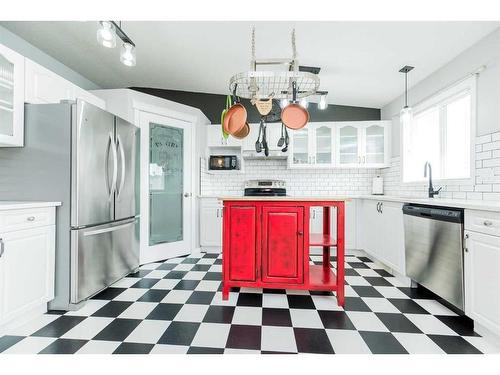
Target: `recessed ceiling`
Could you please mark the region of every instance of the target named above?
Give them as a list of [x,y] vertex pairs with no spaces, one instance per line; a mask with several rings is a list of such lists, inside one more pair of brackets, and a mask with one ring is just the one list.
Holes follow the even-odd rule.
[[119,60],[119,48],[107,49],[98,45],[96,38],[97,22],[1,22],[2,25],[103,88],[117,88],[137,86],[199,92],[226,94],[230,75],[249,69],[251,26],[256,25],[256,44],[257,58],[290,57],[292,52],[290,38],[292,28],[296,27],[298,57],[301,65],[320,66],[321,89],[329,91],[328,102],[338,104],[380,108],[402,94],[404,81],[399,69],[405,65],[416,66],[409,76],[409,86],[413,85],[441,67],[460,53],[500,26],[500,22],[166,22],[131,21],[123,23],[123,28],[137,45],[137,66],[130,68],[122,65]]

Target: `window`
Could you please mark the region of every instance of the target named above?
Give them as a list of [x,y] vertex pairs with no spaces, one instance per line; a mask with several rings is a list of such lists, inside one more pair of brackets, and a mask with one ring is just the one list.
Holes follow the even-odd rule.
[[475,91],[476,77],[471,77],[435,95],[415,108],[413,120],[409,125],[402,129],[403,182],[417,182],[424,181],[424,166],[427,161],[432,167],[433,179],[446,180],[462,180],[472,178],[473,154],[472,144],[475,122]]

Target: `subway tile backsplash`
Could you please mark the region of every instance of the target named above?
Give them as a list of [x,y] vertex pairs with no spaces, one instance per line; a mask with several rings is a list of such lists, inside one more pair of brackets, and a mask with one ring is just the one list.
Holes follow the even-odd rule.
[[[208,172],[206,162],[202,162],[200,194],[206,196],[243,195],[244,181],[251,179],[277,179],[286,181],[288,194],[297,196],[334,195],[363,195],[371,193],[372,178],[380,174],[384,179],[384,194],[408,197],[427,197],[427,183],[411,184],[401,184],[400,158],[396,157],[391,160],[391,167],[379,169],[288,169],[286,160],[245,160],[244,172],[240,173],[234,171],[223,174],[212,174]],[[475,162],[475,183],[463,184],[455,182],[444,184],[436,182],[434,186],[443,188],[438,197],[443,198],[482,200],[500,200],[500,132],[476,137]]]
[[351,195],[370,194],[372,178],[378,174],[379,170],[347,169],[287,169],[287,160],[245,160],[244,173],[231,172],[220,174],[211,174],[207,172],[206,163],[202,163],[201,184],[201,195],[209,196],[232,195],[243,195],[244,181],[252,179],[272,179],[285,180],[287,184],[287,194],[296,196]]
[[[475,180],[473,184],[461,184],[457,182],[451,182],[444,184],[438,182],[434,183],[435,188],[442,187],[442,192],[436,197],[443,198],[481,200],[500,200],[500,132],[494,133],[476,137],[475,160]],[[380,170],[381,176],[384,176],[384,190],[385,194],[390,195],[414,197],[427,197],[427,183],[423,184],[401,184],[401,169],[400,158],[396,157],[391,160],[391,167]]]

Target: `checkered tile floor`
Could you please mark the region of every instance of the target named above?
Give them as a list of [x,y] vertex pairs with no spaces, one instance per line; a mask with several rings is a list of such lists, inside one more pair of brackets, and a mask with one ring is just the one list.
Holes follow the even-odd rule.
[[[9,353],[326,353],[499,353],[500,349],[473,332],[469,319],[458,316],[424,292],[406,287],[369,258],[346,256],[346,309],[339,308],[331,293],[284,290],[232,289],[228,302],[221,299],[221,256],[214,254],[200,254],[145,265],[136,273],[128,276],[93,298],[79,311],[63,313],[53,312],[46,314],[0,338],[0,352]],[[321,265],[321,256],[311,256],[311,261]]]

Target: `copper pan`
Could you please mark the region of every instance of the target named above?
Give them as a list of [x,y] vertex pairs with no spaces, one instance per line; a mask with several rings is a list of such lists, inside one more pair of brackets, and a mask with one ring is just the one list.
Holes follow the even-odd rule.
[[234,137],[238,139],[242,139],[249,135],[250,129],[249,124],[246,122],[244,125],[244,126],[239,132],[232,134],[233,136]]
[[309,113],[306,108],[297,103],[296,96],[296,83],[294,82],[292,83],[293,93],[293,101],[288,105],[282,109],[281,115],[281,119],[285,126],[290,129],[295,130],[301,129],[308,123],[309,119]]
[[245,126],[247,119],[247,112],[244,106],[240,103],[238,98],[236,96],[236,91],[237,85],[235,85],[233,92],[233,105],[229,109],[226,114],[224,118],[224,122],[223,126],[225,131],[233,136],[241,131]]

